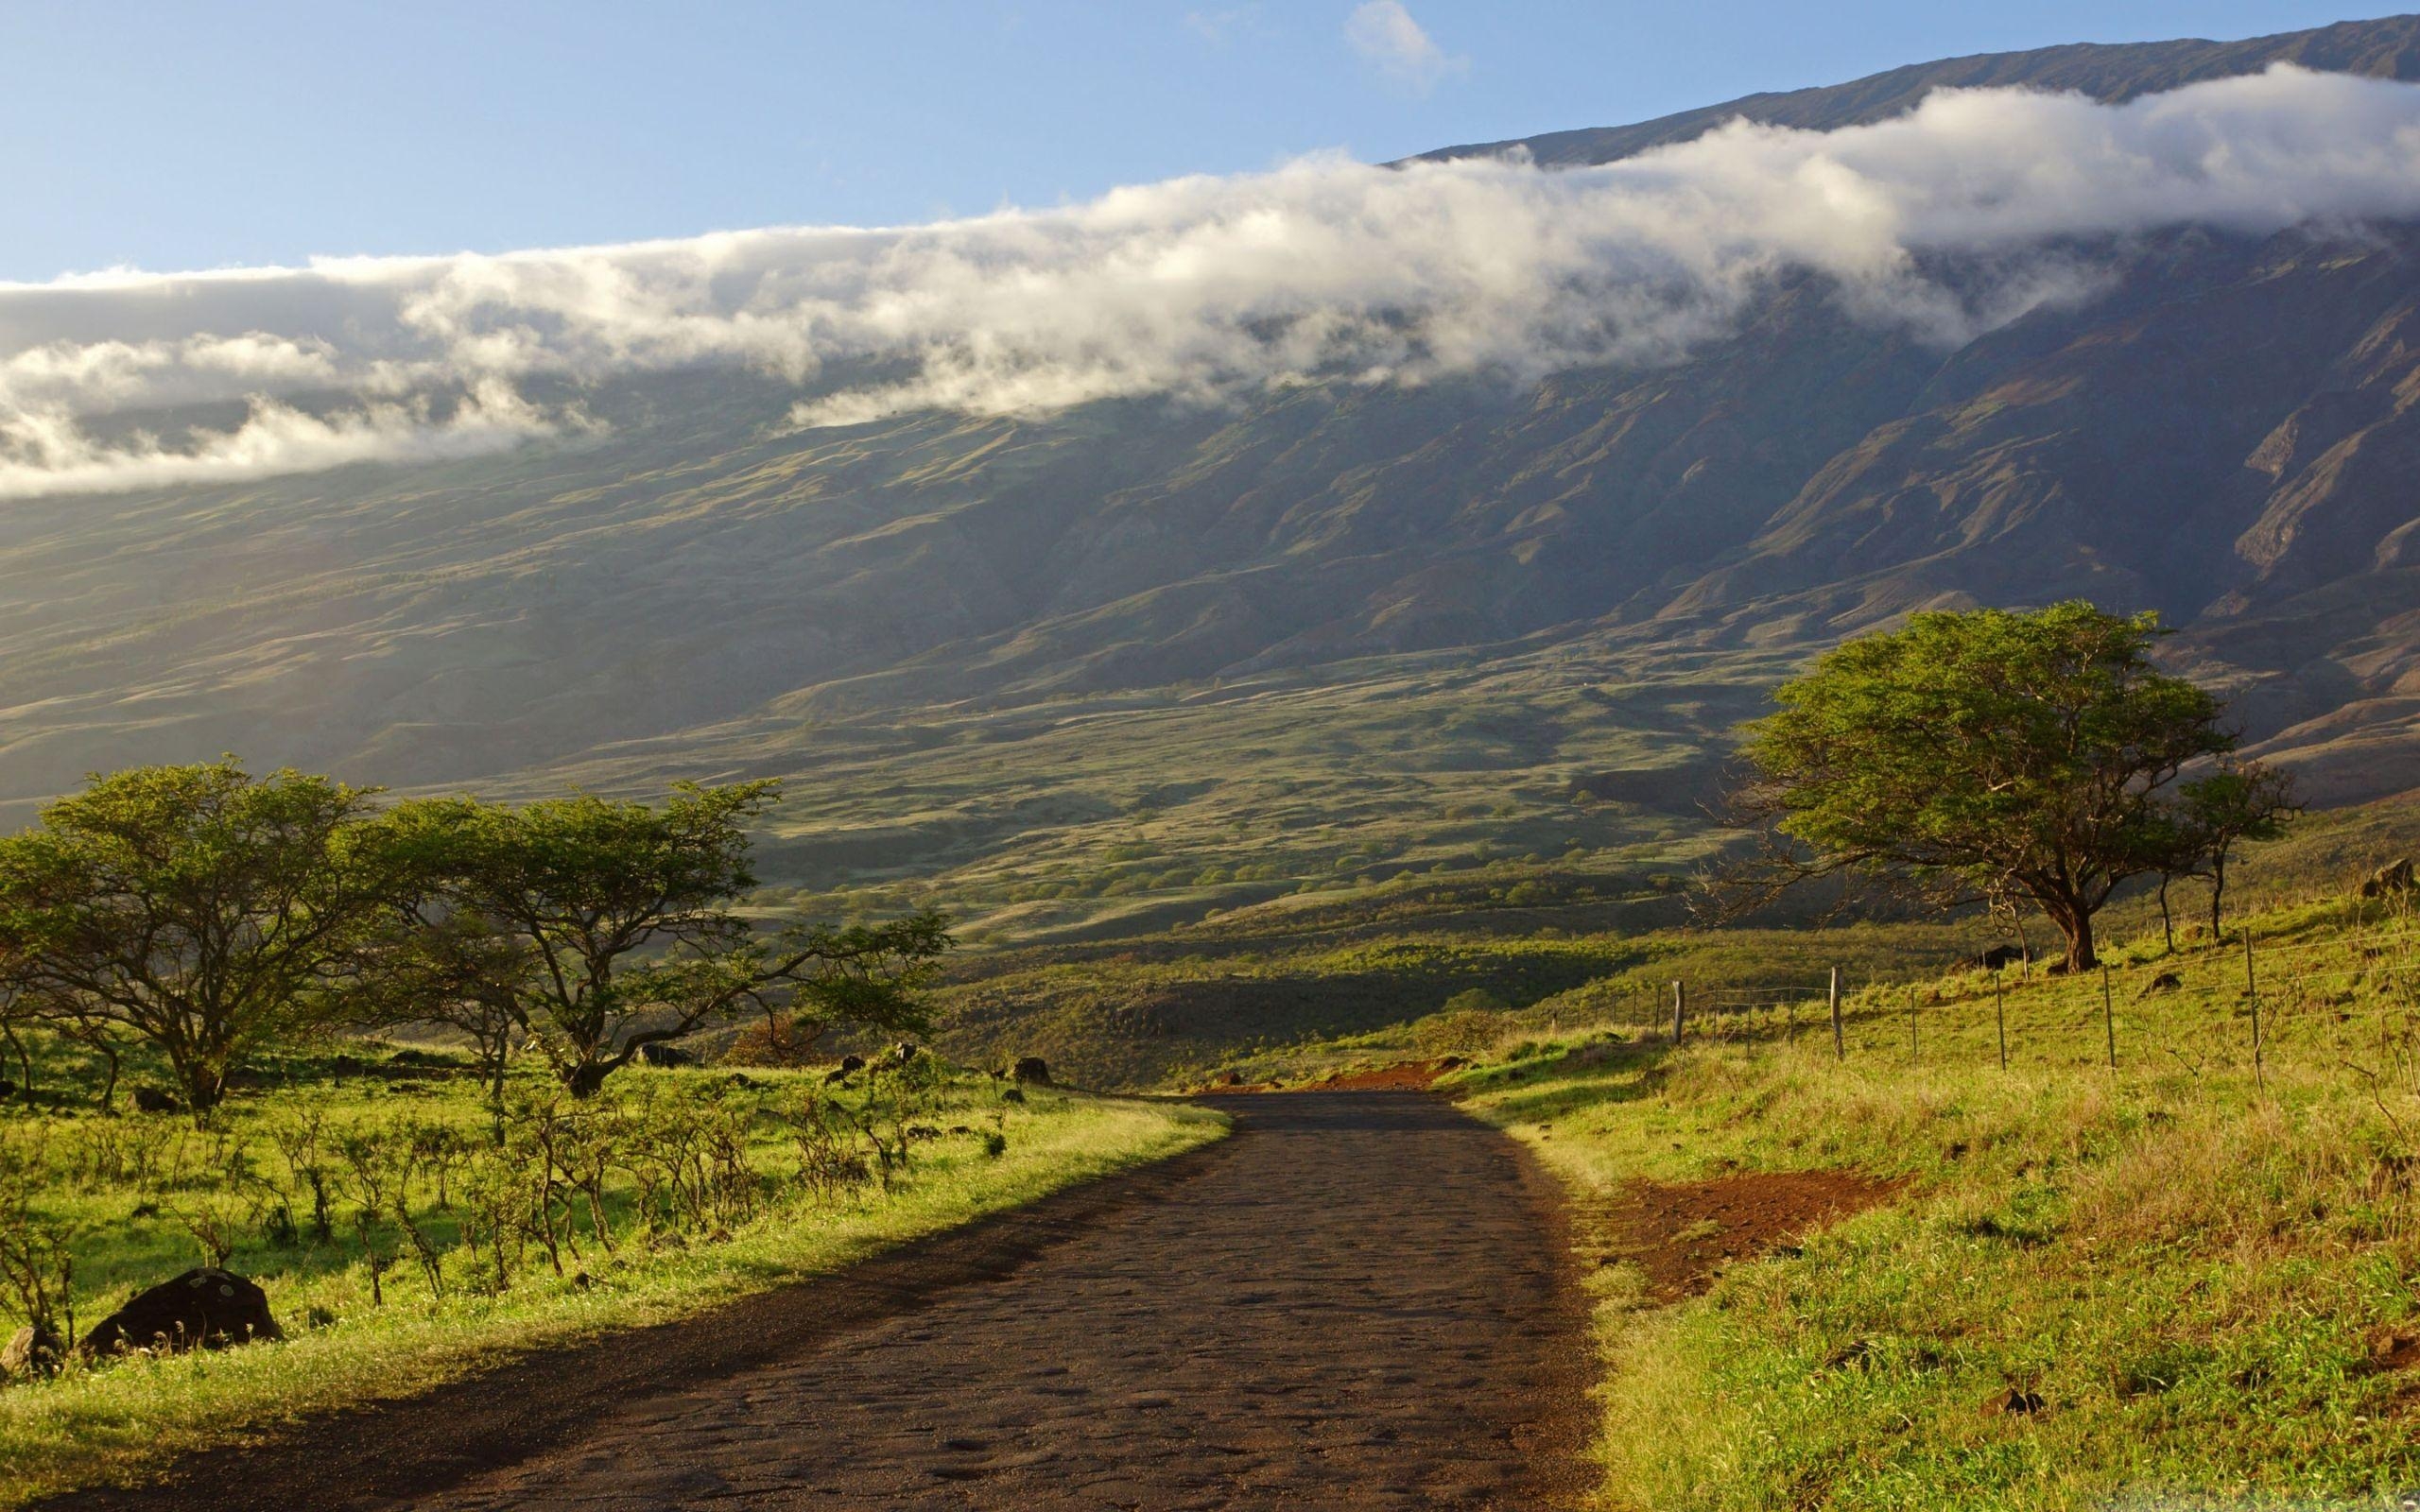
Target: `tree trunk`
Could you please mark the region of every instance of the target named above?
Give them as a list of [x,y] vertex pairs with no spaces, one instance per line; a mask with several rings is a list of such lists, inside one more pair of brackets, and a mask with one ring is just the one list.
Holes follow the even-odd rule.
[[98,1107],[106,1111],[112,1108],[121,1068],[120,1057],[113,1044],[109,1041],[105,1035],[96,1034],[87,1042],[104,1057],[106,1069],[105,1084],[98,1097]]
[[17,1033],[13,1023],[0,1023],[0,1035],[5,1035],[6,1042],[19,1062],[21,1079],[16,1095],[22,1100],[31,1104],[34,1098],[33,1075],[29,1054]]
[[492,1142],[495,1148],[501,1149],[507,1142],[505,1096],[510,1042],[509,1038],[500,1036],[493,1040],[482,1039],[477,1041],[486,1074]]
[[2214,943],[2223,940],[2222,922],[2222,899],[2225,883],[2225,860],[2223,854],[2213,855],[2210,916],[2212,935]]
[[224,1074],[221,1069],[207,1065],[195,1065],[188,1070],[182,1078],[188,1101],[188,1108],[197,1124],[206,1124],[211,1113],[224,1099]]
[[2067,953],[2065,965],[2068,974],[2089,971],[2099,968],[2092,918],[2088,912],[2079,912],[2072,926],[2067,929]]
[[221,1099],[223,1074],[210,1063],[203,1052],[189,1049],[180,1052],[171,1048],[168,1056],[171,1071],[185,1100],[185,1110],[198,1125],[206,1125],[209,1115]]
[[2173,923],[2169,893],[2170,879],[2163,874],[2158,892],[2167,954],[2174,954],[2176,949],[2174,939]]
[[601,1089],[602,1082],[614,1068],[613,1062],[584,1060],[564,1068],[561,1074],[564,1085],[573,1097],[583,1099],[593,1096]]
[[2066,893],[2039,898],[2044,912],[2061,932],[2066,943],[2065,958],[2055,971],[2069,974],[2095,970],[2099,965],[2095,945],[2092,910],[2077,898]]

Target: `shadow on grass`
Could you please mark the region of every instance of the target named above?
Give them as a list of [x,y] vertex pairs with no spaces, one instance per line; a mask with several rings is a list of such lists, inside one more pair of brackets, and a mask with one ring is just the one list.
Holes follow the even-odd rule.
[[1454,1081],[1453,1091],[1489,1093],[1506,1115],[1519,1121],[1541,1122],[1587,1108],[1641,1101],[1659,1094],[1669,1076],[1670,1045],[1657,1041],[1596,1040],[1578,1046],[1554,1058],[1490,1066]]

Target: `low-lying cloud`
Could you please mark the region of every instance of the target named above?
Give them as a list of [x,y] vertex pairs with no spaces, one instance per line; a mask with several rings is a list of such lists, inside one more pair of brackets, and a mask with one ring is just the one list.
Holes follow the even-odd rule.
[[[1155,396],[1210,404],[1302,383],[1421,383],[1476,374],[1524,382],[1575,365],[1670,363],[1726,332],[1779,277],[1815,274],[1853,316],[1950,347],[2047,304],[2092,298],[2106,278],[2081,248],[2186,223],[2246,233],[2420,216],[2420,87],[2285,68],[2104,107],[2077,96],[2001,90],[1944,92],[1890,122],[1821,133],[1734,122],[1694,141],[1601,167],[1546,171],[1518,161],[1462,161],[1386,168],[1319,157],[1251,176],[1188,178],[1118,190],[1082,204],[903,228],[781,228],[623,246],[441,258],[324,260],[303,268],[159,275],[120,272],[0,287],[0,495],[193,485],[369,460],[404,461],[510,446],[581,424],[523,397],[531,378],[591,382],[629,372],[715,364],[744,366],[805,385],[796,423],[840,426],[925,408],[1021,417],[1106,399]],[[233,400],[249,406],[240,421],[98,440],[95,417]],[[862,358],[890,377],[841,385],[826,366]]]

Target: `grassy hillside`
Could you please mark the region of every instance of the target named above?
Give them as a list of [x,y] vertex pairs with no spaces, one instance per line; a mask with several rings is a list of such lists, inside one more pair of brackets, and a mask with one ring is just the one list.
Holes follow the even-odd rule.
[[[2420,1301],[2411,1174],[2420,1159],[2420,932],[2409,911],[2321,904],[2257,917],[2264,1043],[2256,1068],[2240,951],[2216,946],[2171,956],[2139,940],[2115,971],[2115,1070],[2099,979],[2026,981],[2005,997],[2010,1066],[2000,1069],[1993,994],[1979,972],[1878,987],[1851,999],[1845,1060],[1821,1031],[1788,1040],[1773,1015],[1678,1049],[1621,1027],[1535,1037],[1459,1080],[1466,1103],[1526,1141],[1573,1191],[1604,1347],[1606,1504],[1625,1507],[2070,1508],[2143,1505],[2389,1505],[2420,1481]],[[1842,1172],[1865,1179],[1862,1213],[1754,1234],[1718,1200],[1774,1172]]]
[[[792,778],[768,879],[818,894],[942,891],[994,938],[1033,941],[1145,931],[1319,887],[1573,848],[1679,865],[1700,842],[1694,805],[1730,724],[1809,653],[1919,607],[2091,596],[2113,609],[2160,608],[2184,628],[2177,662],[2228,691],[2263,752],[2301,763],[2326,798],[2370,798],[2420,782],[2407,698],[2420,574],[2408,558],[2412,227],[2382,224],[2356,238],[2291,232],[2265,240],[2187,227],[2066,250],[2093,270],[2094,298],[2046,304],[1954,350],[1856,318],[1820,277],[1777,275],[1738,318],[1666,366],[1574,368],[1531,384],[1294,385],[1217,407],[1134,400],[1015,421],[930,413],[804,431],[786,418],[807,389],[767,376],[706,368],[545,388],[592,421],[577,438],[420,466],[357,466],[221,486],[13,502],[0,521],[0,825],[95,769],[222,753],[419,790],[656,792],[669,776]],[[2059,49],[1926,66],[1748,107],[1810,128],[1873,119],[1934,83],[2052,84],[2113,98],[2285,60],[2399,78],[2420,73],[2410,17],[2240,43]],[[1666,121],[1578,149],[1590,162],[1691,127]],[[195,414],[159,411],[115,419],[172,436]],[[1989,284],[1999,258],[1927,273]],[[815,384],[863,381],[835,363]]]
[[[1275,897],[1218,906],[1198,921],[1044,944],[981,943],[955,964],[941,995],[946,1041],[972,1058],[1039,1053],[1080,1081],[1124,1088],[1184,1082],[1236,1064],[1278,1068],[1330,1062],[1330,1041],[1379,1032],[1372,1049],[1410,1050],[1399,1029],[1469,988],[1490,991],[1537,1027],[1607,1018],[1640,1022],[1668,1017],[1670,982],[1683,979],[1703,1009],[1775,1000],[1776,989],[1824,983],[1837,967],[1850,991],[1931,973],[2008,939],[2003,928],[1981,917],[1876,919],[1815,929],[1829,901],[1806,899],[1745,928],[1688,929],[1693,864],[1672,858],[1707,853],[1703,833],[1676,842],[1595,848],[1401,869],[1365,858],[1309,887],[1268,885]],[[2230,897],[2236,908],[2271,908],[2344,894],[2378,864],[2420,852],[2420,801],[2403,799],[2306,816],[2279,841],[2251,847],[2231,872]],[[2118,938],[2156,929],[2156,897],[2139,885],[2110,908],[2106,928]],[[2171,889],[2180,939],[2192,940],[2208,905],[2205,885],[2186,881]],[[1572,824],[1641,822],[1622,806],[1564,803]],[[1134,893],[1137,912],[1173,896],[1196,902],[1219,889],[1173,885]],[[2050,944],[2044,925],[2028,925],[2035,950]],[[903,889],[903,900],[946,896]]]

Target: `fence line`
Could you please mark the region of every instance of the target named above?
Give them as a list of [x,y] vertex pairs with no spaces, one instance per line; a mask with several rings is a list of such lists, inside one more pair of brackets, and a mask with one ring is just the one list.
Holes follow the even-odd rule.
[[[1851,986],[1842,971],[1832,967],[1823,977],[1731,987],[1699,987],[1680,976],[1622,990],[1604,1022],[1636,1027],[1645,1038],[1671,1044],[1775,1040],[1793,1048],[1801,1043],[1800,1007],[1819,1011],[1828,1020],[1835,1060],[1890,1052],[1887,1033],[1878,1042],[1872,1032],[1905,1011],[1907,1063],[1917,1064],[1942,1031],[1927,1036],[1924,1009],[1980,1002],[1957,987],[1958,974],[1948,973],[1928,1005],[1921,983],[1908,982],[1904,1005],[1882,981]],[[2236,1020],[2240,1027],[2223,1040],[2248,1052],[2255,1077],[2265,1091],[2267,1062],[2278,1033],[2301,1022],[2297,1040],[2322,1028],[2339,1051],[2354,1051],[2369,1025],[2348,1030],[2347,998],[2312,1003],[2305,989],[2348,982],[2387,983],[2420,977],[2420,928],[2285,945],[2263,945],[2250,930],[2240,931],[2242,979],[2231,987],[2221,976],[2203,1001],[2217,1010],[2216,1022],[2195,1020],[2193,1043],[2164,1034],[2156,1019],[2131,1010],[2124,1039],[2155,1058],[2163,1052],[2198,1077],[2210,1033]],[[2088,1057],[2117,1071],[2123,1061],[2116,1004],[2120,978],[2127,982],[2130,1006],[2173,988],[2160,980],[2181,968],[2227,970],[2222,955],[2205,949],[2157,956],[2124,967],[2100,966],[2101,1056]],[[1990,1055],[2007,1070],[2026,1047],[2021,1041],[2045,1029],[2039,1022],[2019,1025],[2014,1039],[2008,1012],[2012,990],[2031,1004],[2063,981],[2080,995],[2067,1001],[2070,1011],[2088,1003],[2088,979],[2011,969],[1989,970],[1993,1019]],[[2396,995],[2371,1000],[2376,1014],[2409,1010],[2407,1022],[2376,1025],[2402,1032],[2398,1052],[2420,1061],[2420,990],[2406,1004]],[[2362,952],[2380,944],[2411,948],[2411,959],[2375,958],[2346,970],[2307,971],[2295,966],[2321,952]],[[2079,1025],[2063,1018],[2051,1031],[2073,1047],[2076,1029],[2088,1033],[2088,1016]],[[2333,1019],[2302,1009],[2330,1009]]]

